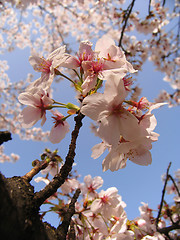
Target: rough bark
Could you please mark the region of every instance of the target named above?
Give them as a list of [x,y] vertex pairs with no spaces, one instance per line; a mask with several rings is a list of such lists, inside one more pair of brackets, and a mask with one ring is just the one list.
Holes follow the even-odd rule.
[[[26,240],[30,239],[35,240],[65,240],[69,227],[71,220],[71,218],[75,212],[75,203],[80,193],[80,189],[77,189],[70,203],[61,225],[57,229],[53,227],[49,224],[44,222],[40,219],[39,210],[44,201],[56,192],[59,187],[63,184],[71,170],[74,162],[75,152],[76,146],[76,142],[80,129],[82,125],[82,120],[85,116],[79,113],[75,118],[75,127],[71,135],[71,141],[67,155],[66,160],[60,171],[44,189],[39,192],[34,193],[34,187],[29,183],[34,175],[40,170],[36,171],[37,166],[27,174],[21,177],[16,176],[11,178],[6,178],[0,172],[0,239],[13,240]],[[2,142],[10,140],[8,139],[2,139]],[[69,239],[75,239],[75,235],[70,235],[74,236]]]
[[27,239],[40,240],[55,240],[59,238],[57,238],[55,229],[48,224],[47,223],[43,223],[40,219],[39,213],[39,209],[33,199],[34,195],[34,189],[32,185],[21,177],[6,178],[0,173],[0,239],[15,240],[23,240]]

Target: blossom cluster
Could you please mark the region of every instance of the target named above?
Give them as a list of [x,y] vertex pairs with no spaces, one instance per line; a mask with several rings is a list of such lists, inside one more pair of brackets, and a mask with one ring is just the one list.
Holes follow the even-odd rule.
[[[87,0],[81,1],[70,1],[64,0],[59,3],[59,1],[52,1],[47,0],[39,1],[35,0],[27,1],[9,0],[3,2],[2,6],[0,28],[2,32],[0,35],[0,50],[2,53],[6,49],[10,52],[17,47],[23,49],[28,46],[33,51],[35,50],[42,53],[50,52],[59,47],[59,43],[66,44],[69,52],[72,50],[68,43],[68,37],[74,39],[79,42],[83,39],[95,40],[103,33],[108,33],[113,39],[118,40],[125,20],[127,9],[125,9],[127,2],[123,0],[119,1],[91,1]],[[149,1],[149,11],[144,19],[141,16],[141,12],[133,10],[129,15],[122,41],[122,46],[125,51],[129,61],[133,64],[134,68],[140,70],[146,59],[152,61],[158,71],[164,72],[165,76],[164,80],[167,80],[173,88],[179,90],[179,82],[178,57],[179,49],[178,45],[179,41],[178,32],[179,2],[176,0],[174,4],[174,8],[172,12],[159,0]],[[145,35],[143,40],[133,34],[134,30]]]
[[[9,78],[7,72],[9,67],[7,61],[0,61],[0,67],[1,71],[0,72],[1,76],[0,93],[0,128],[2,129],[9,130],[12,134],[16,134],[20,136],[22,138],[20,139],[28,140],[30,139],[36,141],[47,141],[48,139],[49,132],[46,132],[41,129],[43,128],[32,127],[34,128],[28,129],[22,128],[22,126],[19,121],[19,117],[18,117],[21,112],[22,108],[20,103],[17,100],[17,95],[19,95],[25,87],[31,80],[32,82],[32,74],[28,74],[26,80],[22,80],[17,82],[12,83]],[[4,147],[1,146],[0,156],[1,160],[0,159],[1,162],[10,161],[15,161],[18,159],[16,157],[12,158],[13,154],[13,152],[11,156],[6,155]]]
[[[153,131],[157,124],[154,115],[151,113],[153,109],[157,108],[163,104],[152,104],[144,97],[136,102],[127,97],[131,91],[133,80],[127,73],[135,73],[137,72],[127,60],[123,52],[110,37],[105,35],[97,41],[94,52],[92,49],[92,43],[88,41],[81,41],[79,51],[76,57],[65,52],[65,46],[60,47],[54,51],[45,59],[36,55],[30,56],[29,60],[35,71],[41,72],[41,77],[36,80],[29,85],[24,92],[20,94],[18,98],[21,103],[28,106],[21,111],[20,118],[23,127],[32,127],[37,121],[41,119],[41,126],[45,123],[47,110],[51,111],[55,123],[50,132],[49,138],[52,143],[57,143],[61,141],[69,130],[69,125],[66,120],[70,116],[78,111],[96,121],[98,125],[96,131],[96,135],[102,139],[102,142],[94,147],[92,156],[95,158],[99,157],[107,148],[109,153],[103,162],[103,171],[109,170],[114,171],[125,167],[127,159],[141,165],[147,165],[151,163],[151,155],[149,151],[152,147],[152,143],[158,139],[158,134]],[[51,85],[56,75],[60,75],[72,83],[78,94],[77,98],[80,100],[80,107],[70,103],[66,104],[53,100],[51,96]],[[62,73],[62,67],[71,69],[75,72],[76,76],[73,80]],[[60,112],[51,110],[58,107],[68,108],[68,115],[64,116]],[[104,81],[105,83],[104,92],[102,93],[102,87]]]
[[[37,0],[26,1],[10,0],[0,4],[0,11],[1,17],[0,28],[2,32],[0,36],[0,52],[6,50],[11,51],[18,47],[22,49],[28,46],[32,49],[29,61],[35,71],[42,75],[32,83],[30,74],[27,78],[28,86],[22,81],[12,84],[5,72],[9,67],[5,61],[0,61],[1,71],[1,78],[0,95],[6,100],[6,104],[1,103],[0,126],[5,129],[9,124],[9,130],[13,133],[19,134],[23,139],[47,140],[47,136],[52,143],[59,143],[66,135],[71,127],[66,120],[74,114],[82,114],[89,117],[96,122],[93,126],[93,131],[102,141],[92,148],[92,157],[96,159],[105,152],[109,152],[102,162],[103,171],[109,170],[114,171],[125,167],[128,159],[133,162],[140,165],[150,165],[152,160],[150,151],[152,147],[152,143],[158,140],[158,134],[154,132],[157,122],[151,111],[162,106],[164,101],[179,104],[180,100],[179,87],[179,79],[178,34],[176,35],[174,30],[166,33],[165,28],[169,23],[178,17],[176,10],[179,5],[176,1],[175,8],[172,14],[167,14],[167,9],[160,5],[159,1],[149,1],[149,14],[144,20],[140,19],[138,12],[124,11],[118,4],[124,4],[125,0],[117,1],[107,1],[81,0],[73,1],[65,0],[61,1]],[[72,219],[78,239],[115,239],[120,240],[143,239],[166,240],[165,235],[158,233],[158,228],[165,228],[168,221],[173,224],[178,221],[177,206],[170,207],[167,203],[162,210],[164,219],[159,220],[158,225],[148,205],[143,203],[140,209],[140,216],[132,221],[128,220],[124,209],[126,205],[114,186],[105,190],[97,191],[102,185],[103,181],[101,177],[93,178],[89,175],[84,178],[84,184],[80,183],[77,178],[69,177],[61,187],[60,196],[67,196],[69,202],[71,194],[79,187],[82,193],[81,202],[76,202],[76,213]],[[137,87],[132,87],[134,82],[130,74],[137,74],[137,70],[141,70],[142,66],[146,59],[152,61],[158,70],[166,74],[165,79],[176,91],[172,96],[165,92],[157,99],[157,103],[151,103],[144,97],[138,99],[140,91]],[[52,97],[52,85],[56,76],[68,80],[77,92],[78,105],[59,102]],[[52,204],[54,209],[59,215],[63,220],[63,212],[66,202],[55,193],[46,203]],[[49,173],[54,176],[60,171],[56,162],[50,162],[49,166],[41,172],[47,177],[36,179],[37,183],[40,179],[49,185]],[[51,114],[53,121],[50,132],[44,133],[41,128],[32,127],[40,120],[43,127],[47,119],[47,111]],[[70,55],[71,49],[67,42],[69,36],[74,37],[80,44],[79,50],[76,56]],[[18,160],[19,156],[12,153],[11,158],[5,155],[1,146],[0,151],[0,161]],[[126,34],[134,30],[144,34],[148,37],[143,41],[134,36]],[[118,40],[120,29],[123,38],[117,47],[113,39]],[[177,189],[172,185],[167,191],[177,193]],[[94,38],[98,39],[94,51],[92,47]],[[56,109],[66,109],[68,114],[63,114]],[[176,239],[179,232],[172,232],[172,238]],[[60,200],[59,205],[51,202],[52,199]],[[175,196],[174,200],[179,205],[179,197]],[[99,38],[102,33],[107,33],[103,37]],[[41,52],[45,53],[45,57],[40,56]],[[21,111],[22,104],[27,106]],[[127,31],[122,30],[123,23]],[[33,18],[31,22],[27,23],[29,18]],[[20,104],[16,101],[17,94]],[[179,180],[179,170],[176,176]],[[81,42],[82,38],[88,40]]]
[[[70,1],[64,0],[59,3],[59,1],[52,1],[47,0],[39,1],[36,0],[28,1],[9,0],[0,2],[0,15],[1,19],[0,26],[0,52],[4,53],[7,51],[11,52],[17,48],[23,49],[29,47],[32,53],[36,51],[41,55],[52,52],[62,44],[67,46],[67,52],[75,52],[69,44],[69,39],[80,42],[83,39],[88,39],[93,41],[105,32],[118,42],[120,33],[124,24],[126,1],[93,1],[86,0],[82,1]],[[150,1],[149,10],[145,19],[141,19],[141,13],[132,9],[123,35],[121,47],[123,47],[127,59],[133,64],[133,68],[137,70],[141,70],[144,62],[148,59],[153,62],[157,70],[165,73],[164,80],[170,84],[174,90],[173,94],[163,90],[156,99],[156,102],[168,102],[170,106],[179,105],[180,101],[179,86],[179,62],[178,53],[179,49],[178,44],[178,34],[176,34],[178,14],[179,2],[175,0],[174,9],[171,13],[160,1]],[[20,91],[25,88],[30,79],[30,75],[24,80],[17,83],[11,82],[6,72],[8,67],[7,62],[0,61],[1,69],[1,84],[0,89],[2,105],[0,122],[1,128],[5,128],[18,135],[23,139],[29,139],[41,141],[47,141],[48,132],[43,132],[40,128],[24,129],[18,122],[17,117],[21,111],[20,106],[16,99]],[[131,32],[135,30],[146,35],[143,40]],[[136,102],[139,94],[139,90],[136,85],[134,94]],[[69,74],[73,73],[66,68]],[[169,28],[172,24],[172,30]]]
[[[46,204],[52,205],[52,210],[56,212],[61,220],[64,215],[63,209],[68,203],[71,196],[77,188],[80,188],[81,192],[80,198],[76,204],[75,214],[72,219],[76,233],[76,237],[83,240],[94,239],[99,240],[103,239],[126,240],[134,240],[132,239],[141,240],[165,240],[166,238],[164,234],[157,231],[156,220],[154,214],[158,214],[152,209],[151,209],[147,203],[142,202],[139,208],[140,216],[132,220],[128,220],[125,209],[126,205],[122,198],[118,193],[118,190],[114,187],[99,191],[103,184],[103,179],[99,176],[92,178],[90,174],[84,177],[84,181],[82,184],[78,179],[77,173],[75,174],[71,173],[70,176],[55,194],[45,201]],[[178,220],[178,198],[172,206],[165,204],[162,210],[161,218],[158,224],[158,228],[162,229],[172,223],[172,221],[177,222]],[[58,163],[53,161],[47,168],[40,172],[47,177],[38,177],[34,180],[37,182],[44,181],[47,185],[50,181],[48,175],[49,173],[53,176],[58,172],[60,167]],[[178,239],[179,230],[178,230],[170,234],[171,239]],[[175,179],[178,184],[179,181],[179,170],[176,174]],[[42,212],[42,218],[49,210]],[[173,194],[169,190],[167,187],[167,193]],[[171,216],[166,214],[171,211]]]

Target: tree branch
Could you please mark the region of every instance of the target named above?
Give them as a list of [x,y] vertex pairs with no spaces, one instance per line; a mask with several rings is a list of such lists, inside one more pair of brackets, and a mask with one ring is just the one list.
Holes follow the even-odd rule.
[[0,131],[0,145],[5,142],[10,141],[8,140],[12,140],[11,135],[12,134],[8,131]]
[[62,218],[64,218],[61,224],[61,225],[58,226],[57,231],[57,232],[59,239],[66,240],[66,238],[69,226],[70,226],[71,218],[75,212],[75,204],[79,196],[81,191],[80,190],[79,188],[78,188],[75,193],[69,205],[69,207],[64,217]]
[[173,182],[174,186],[175,187],[179,197],[180,197],[180,192],[176,183],[175,182],[175,181],[171,175],[168,175],[168,176],[171,180]]
[[27,173],[23,176],[21,177],[23,178],[29,182],[33,179],[32,178],[42,170],[46,168],[49,164],[47,161],[42,161],[36,160],[33,162],[37,164]]
[[52,180],[44,189],[40,191],[35,193],[34,200],[40,207],[46,199],[50,197],[53,193],[55,193],[60,186],[64,183],[68,176],[72,168],[74,161],[75,154],[76,142],[79,132],[80,127],[81,129],[82,124],[82,120],[84,117],[84,115],[80,113],[74,118],[76,123],[75,126],[75,127],[72,133],[71,140],[71,145],[70,143],[68,154],[67,154],[65,163],[60,170],[60,171]]
[[159,221],[163,205],[164,198],[165,194],[165,192],[168,180],[169,171],[171,164],[171,162],[170,162],[167,169],[165,182],[164,185],[162,193],[161,201],[160,206],[158,213],[158,215],[156,219],[156,229],[158,230],[159,229],[158,226]]
[[40,161],[37,159],[32,162],[32,164],[34,167],[27,173],[23,176],[21,177],[23,178],[27,181],[30,182],[34,176],[40,172],[40,171],[44,169],[52,162],[62,161],[61,157],[58,155],[57,154],[58,151],[56,150],[52,152],[48,149],[45,149],[45,151],[41,156],[42,161]]
[[71,220],[70,225],[70,229],[68,233],[68,239],[71,240],[76,240],[76,235],[74,227],[74,221]]
[[126,11],[125,17],[124,24],[122,28],[121,34],[118,46],[120,47],[125,51],[122,45],[122,42],[124,33],[128,20],[133,8],[135,1],[136,0],[132,0],[131,4],[129,5]]
[[179,225],[180,221],[178,221],[174,223],[170,226],[162,228],[159,228],[158,231],[159,233],[164,234],[167,236],[169,232],[173,230],[180,229],[180,223]]
[[179,220],[175,222],[172,221],[171,216],[169,216],[172,222],[172,225],[167,227],[161,228],[158,227],[158,225],[162,209],[163,205],[164,199],[167,183],[169,179],[169,177],[172,181],[177,191],[177,192],[179,196],[179,191],[177,186],[174,180],[170,174],[169,176],[169,171],[171,164],[171,162],[170,162],[167,169],[165,182],[164,185],[162,193],[161,201],[160,206],[158,213],[158,215],[156,219],[156,228],[158,232],[167,236],[169,240],[170,239],[171,239],[169,235],[169,232],[173,230],[180,229],[180,220]]
[[164,6],[166,2],[166,0],[163,0],[162,6],[164,7]]

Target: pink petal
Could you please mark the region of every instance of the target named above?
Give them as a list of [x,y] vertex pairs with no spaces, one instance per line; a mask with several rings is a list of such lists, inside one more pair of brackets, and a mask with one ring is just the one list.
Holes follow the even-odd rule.
[[68,123],[64,121],[64,125],[60,124],[59,125],[55,127],[56,126],[53,126],[50,133],[49,138],[50,141],[55,144],[55,143],[59,143],[65,136],[68,131],[69,133],[69,125]]
[[41,110],[37,108],[31,106],[27,106],[29,107],[24,108],[21,113],[21,119],[23,127],[27,128],[32,127],[40,118],[41,120]]

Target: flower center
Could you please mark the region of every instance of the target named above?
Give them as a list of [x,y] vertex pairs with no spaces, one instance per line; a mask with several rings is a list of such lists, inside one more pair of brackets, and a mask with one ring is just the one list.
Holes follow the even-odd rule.
[[47,74],[50,73],[50,68],[52,64],[52,61],[44,59],[45,58],[41,58],[41,62],[40,62],[38,67],[40,67],[38,69],[39,71],[47,73]]
[[52,117],[55,121],[52,123],[55,123],[55,126],[53,127],[57,127],[59,124],[64,125],[64,121],[61,119],[65,116],[61,116],[57,115]]
[[104,195],[101,199],[102,204],[103,203],[107,203],[108,201],[109,200],[107,195]]
[[102,71],[103,67],[103,63],[98,61],[96,62],[92,62],[92,69],[95,74],[100,73],[98,72]]
[[113,105],[110,112],[112,112],[110,113],[117,116],[121,115],[122,111],[123,113],[123,109],[122,104],[118,104],[120,105]]

